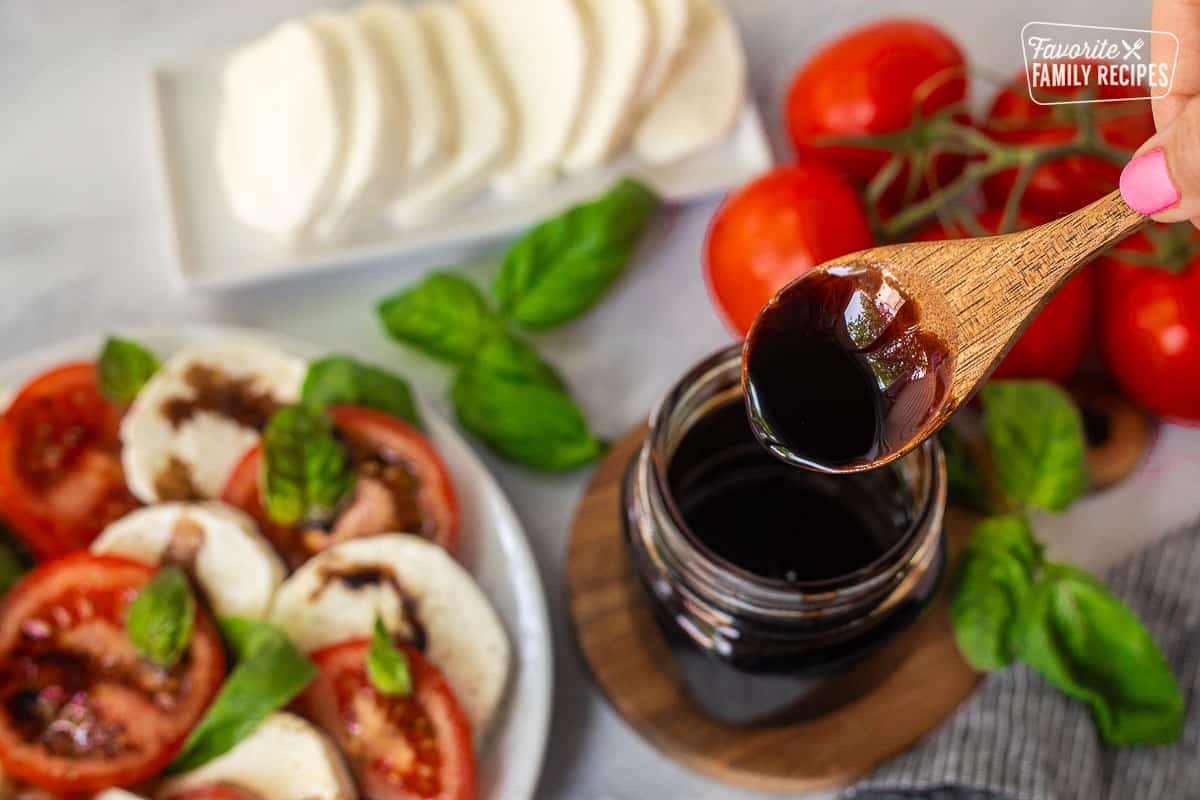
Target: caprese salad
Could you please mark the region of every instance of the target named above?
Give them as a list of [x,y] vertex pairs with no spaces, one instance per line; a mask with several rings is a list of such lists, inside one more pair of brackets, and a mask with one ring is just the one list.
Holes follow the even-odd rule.
[[406,382],[387,371],[338,355],[309,362],[256,341],[240,340],[190,347],[163,362],[134,341],[112,338],[95,361],[62,365],[35,378],[18,391],[0,418],[0,523],[29,566],[0,599],[0,798],[71,798],[195,800],[464,800],[476,796],[475,757],[506,690],[511,657],[508,637],[487,598],[453,556],[459,537],[456,497],[446,466],[424,435]]

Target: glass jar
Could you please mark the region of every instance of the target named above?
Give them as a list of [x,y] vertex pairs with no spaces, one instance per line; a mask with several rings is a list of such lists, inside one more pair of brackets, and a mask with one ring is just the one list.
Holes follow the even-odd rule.
[[[817,715],[868,692],[906,655],[909,637],[903,637],[934,596],[944,570],[945,548],[941,530],[946,494],[945,465],[940,446],[934,437],[885,470],[904,508],[881,555],[844,574],[787,581],[750,571],[719,555],[689,527],[673,489],[670,466],[682,439],[698,422],[735,402],[741,407],[741,346],[730,346],[697,365],[672,388],[651,415],[649,435],[629,466],[622,491],[626,542],[634,570],[673,655],[679,675],[692,699],[708,714],[727,723],[746,724],[789,720]],[[811,481],[856,480],[855,476],[813,475]],[[812,537],[839,537],[837,529],[811,531]],[[805,529],[799,548],[815,541]],[[734,537],[753,537],[755,530],[737,530]]]

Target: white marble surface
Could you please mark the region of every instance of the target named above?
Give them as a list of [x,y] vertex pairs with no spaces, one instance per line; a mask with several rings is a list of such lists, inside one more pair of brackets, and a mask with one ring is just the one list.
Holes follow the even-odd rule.
[[[372,314],[375,299],[417,276],[421,263],[396,264],[227,295],[185,295],[173,292],[166,281],[164,224],[154,181],[146,77],[151,64],[226,46],[317,4],[307,0],[210,0],[200,3],[140,0],[0,0],[0,359],[73,334],[154,321],[213,320],[261,326],[399,366],[410,375],[424,397],[445,408],[446,373],[387,342]],[[637,422],[682,369],[728,340],[709,305],[700,273],[700,244],[714,201],[664,212],[640,246],[636,261],[605,302],[585,319],[537,342],[574,386],[596,431],[613,438]],[[620,722],[590,685],[574,649],[565,616],[561,580],[567,528],[588,474],[547,478],[487,459],[514,502],[531,536],[552,606],[558,667],[554,727],[539,797],[575,799],[704,798],[727,800],[753,796],[708,781],[661,757]],[[778,107],[789,72],[816,43],[856,22],[888,12],[916,13],[939,20],[961,39],[974,62],[1010,72],[1021,62],[1017,31],[1030,19],[1142,28],[1149,18],[1149,0],[1061,0],[1052,7],[1030,1],[964,3],[957,0],[919,0],[891,3],[842,0],[731,0],[748,45],[754,89],[783,156]],[[1194,488],[1200,475],[1200,436],[1170,428],[1141,475],[1114,491],[1089,501],[1068,519],[1047,520],[1042,527],[1055,550],[1100,566],[1200,510]]]

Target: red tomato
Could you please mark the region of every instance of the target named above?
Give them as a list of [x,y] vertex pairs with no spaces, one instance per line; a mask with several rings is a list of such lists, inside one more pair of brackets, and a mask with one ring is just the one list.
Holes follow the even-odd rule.
[[420,652],[406,645],[399,645],[407,657],[414,692],[406,697],[387,696],[374,689],[366,675],[367,640],[347,642],[322,649],[311,655],[320,672],[297,701],[305,716],[332,735],[346,756],[364,796],[376,800],[473,800],[476,795],[476,778],[470,726],[444,676]]
[[129,603],[154,573],[154,568],[129,560],[80,552],[44,564],[23,578],[0,603],[0,765],[4,773],[34,785],[63,793],[90,792],[113,786],[129,786],[157,774],[170,762],[217,692],[224,675],[224,658],[220,637],[205,611],[197,609],[189,650],[176,666],[166,671],[139,658],[125,632],[125,617]]
[[[789,89],[785,112],[790,135],[798,157],[818,157],[865,182],[870,180],[891,156],[886,149],[855,146],[834,146],[821,143],[823,138],[888,133],[909,128],[916,108],[926,117],[950,105],[964,101],[966,95],[965,60],[959,47],[946,33],[930,23],[913,19],[888,19],[856,28],[825,46],[798,70]],[[963,167],[961,159],[950,159],[938,165],[939,178],[944,182]],[[903,175],[892,184],[897,189],[904,185]]]
[[119,412],[99,394],[94,363],[86,362],[62,366],[39,376],[24,387],[0,419],[0,513],[37,558],[48,559],[86,547],[107,524],[138,505],[126,487],[119,455]]
[[[1075,372],[1086,354],[1093,338],[1097,289],[1095,272],[1090,265],[1077,273],[1055,294],[1023,333],[992,374],[993,378],[1064,380]],[[1003,214],[1002,209],[991,209],[980,215],[977,222],[986,232],[998,233]],[[964,231],[947,232],[942,225],[934,225],[917,236],[919,242],[966,236]],[[1018,230],[1045,223],[1050,218],[1022,209],[1018,215]]]
[[398,531],[416,533],[438,544],[453,554],[458,547],[458,504],[447,467],[429,441],[414,427],[388,414],[363,407],[336,406],[329,412],[342,439],[346,442],[357,476],[355,496],[327,529],[301,525],[293,527],[281,526],[270,519],[263,506],[260,482],[262,467],[261,447],[256,446],[243,457],[222,493],[222,499],[254,517],[285,560],[294,568],[319,551],[347,539]]
[[775,292],[813,266],[833,258],[867,248],[874,244],[858,192],[844,175],[821,162],[807,161],[793,165],[778,167],[743,186],[723,203],[711,222],[707,233],[705,273],[711,297],[727,323],[743,337],[758,313]]
[[[985,122],[985,131],[1000,143],[1040,146],[1070,142],[1079,132],[1077,120],[1080,113],[1095,113],[1100,136],[1106,143],[1131,153],[1156,131],[1149,102],[1142,100],[1084,106],[1070,105],[1039,105],[1030,100],[1025,72],[1020,72],[1012,83],[997,93]],[[1095,156],[1070,156],[1049,162],[1035,170],[1021,201],[1022,207],[1054,214],[1075,210],[1116,189],[1122,165]],[[985,195],[993,206],[1003,205],[1013,185],[1016,169],[993,175],[984,182]],[[1103,86],[1098,89],[1098,98],[1105,99],[1139,96],[1138,87]],[[1077,96],[1081,90],[1063,92],[1064,97]]]
[[1196,255],[1195,246],[1200,243],[1200,237],[1192,230],[1192,256],[1177,274],[1158,267],[1134,263],[1122,253],[1150,253],[1155,249],[1145,234],[1137,234],[1101,260],[1101,345],[1111,372],[1125,394],[1140,405],[1163,417],[1200,422],[1200,256]]

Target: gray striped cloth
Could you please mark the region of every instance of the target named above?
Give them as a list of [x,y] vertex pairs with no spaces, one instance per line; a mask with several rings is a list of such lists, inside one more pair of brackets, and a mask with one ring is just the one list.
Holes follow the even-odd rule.
[[1200,797],[1200,586],[1200,527],[1172,534],[1116,568],[1108,577],[1109,586],[1130,604],[1160,643],[1185,693],[1188,711],[1183,738],[1176,744],[1162,747],[1113,749],[1101,745],[1086,708],[1059,693],[1026,667],[1012,667],[993,674],[948,722],[914,748],[842,794],[841,800],[1132,800],[1195,800]]

